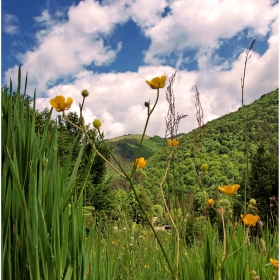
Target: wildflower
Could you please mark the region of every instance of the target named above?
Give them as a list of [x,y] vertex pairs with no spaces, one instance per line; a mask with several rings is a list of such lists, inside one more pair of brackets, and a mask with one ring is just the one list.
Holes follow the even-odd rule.
[[244,218],[243,217],[243,222],[248,226],[256,226],[257,220],[258,222],[259,217],[258,215],[246,214]]
[[136,168],[139,169],[144,168],[146,165],[146,161],[142,156],[141,158],[137,158],[135,161],[134,165],[136,165]]
[[240,185],[238,184],[234,184],[236,185],[230,186],[218,187],[219,190],[226,194],[235,194],[236,192],[240,187]]
[[65,103],[65,97],[61,95],[60,96],[56,96],[55,98],[50,100],[50,102],[51,106],[57,110],[57,112],[62,112],[60,111],[68,110],[71,106],[73,102],[73,99],[69,97]]
[[174,147],[178,145],[179,143],[179,141],[175,140],[168,140],[168,145],[172,147]]
[[161,78],[158,77],[154,78],[150,81],[145,80],[147,81],[146,82],[152,89],[156,89],[163,88],[165,86],[166,76],[162,76]]
[[87,91],[86,89],[81,92],[81,93],[83,97],[87,97],[89,94],[88,89]]
[[93,126],[97,129],[100,128],[101,124],[101,121],[99,119],[95,119],[93,122]]
[[201,170],[202,172],[206,172],[208,169],[208,165],[206,164],[202,164],[201,166]]
[[277,260],[270,258],[269,260],[272,265],[273,263],[274,268],[278,269],[279,268],[279,264],[278,260]]
[[212,198],[208,200],[207,203],[208,206],[211,207],[214,205],[214,199]]

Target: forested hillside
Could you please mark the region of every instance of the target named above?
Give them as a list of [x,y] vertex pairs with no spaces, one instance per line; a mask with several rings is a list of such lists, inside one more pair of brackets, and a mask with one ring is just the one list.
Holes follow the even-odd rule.
[[[107,140],[108,145],[113,148],[113,153],[119,158],[126,161],[131,162],[134,160],[142,135],[138,134],[130,134],[119,137]],[[158,136],[150,137],[145,135],[142,146],[140,152],[141,156],[147,159],[156,153],[160,151],[164,143],[164,139]]]
[[[167,182],[172,182],[173,186],[170,192],[180,197],[184,194],[188,194],[197,188],[198,173],[202,164],[206,163],[209,169],[203,178],[203,183],[206,188],[209,196],[214,195],[219,185],[233,184],[237,183],[242,185],[245,169],[245,165],[246,161],[244,156],[245,142],[244,130],[246,129],[242,110],[240,107],[238,111],[231,113],[207,123],[203,129],[196,129],[188,133],[181,137],[179,146],[174,156],[170,173]],[[261,144],[263,145],[267,154],[274,158],[278,155],[278,89],[274,91],[264,95],[258,100],[243,108],[247,122],[248,154],[250,160],[256,153]],[[167,161],[167,155],[169,151],[165,150],[152,156],[148,161],[146,172],[149,177],[155,180],[162,175]],[[150,180],[145,180],[145,187],[153,193],[158,191]]]
[[[194,204],[198,207],[203,203],[201,197],[205,195],[208,197],[214,197],[218,195],[217,187],[222,185],[235,184],[240,184],[239,196],[244,194],[244,178],[246,162],[245,157],[245,130],[247,129],[247,144],[249,167],[249,174],[252,178],[252,161],[261,161],[260,170],[267,169],[262,180],[266,178],[262,185],[254,186],[254,181],[251,177],[252,184],[249,183],[248,192],[247,196],[258,196],[261,192],[259,188],[266,189],[266,197],[271,196],[278,195],[278,91],[278,89],[274,91],[264,95],[258,100],[249,105],[240,108],[236,111],[209,122],[202,128],[198,128],[184,135],[180,139],[180,144],[176,150],[171,163],[171,169],[166,179],[165,188],[169,202],[177,203],[179,206],[186,203],[191,199]],[[141,189],[143,193],[143,198],[149,205],[162,204],[160,193],[157,183],[163,176],[167,163],[169,153],[171,148],[166,145],[147,160],[147,165],[145,169],[146,176],[142,176],[139,180],[139,193]],[[122,189],[129,193],[129,190],[123,182],[112,180],[111,184],[116,189]],[[201,184],[199,184],[199,176],[202,164],[208,164],[208,171],[203,176]],[[261,159],[256,158],[258,154]],[[243,113],[245,113],[245,123]],[[247,123],[247,128],[243,125]]]

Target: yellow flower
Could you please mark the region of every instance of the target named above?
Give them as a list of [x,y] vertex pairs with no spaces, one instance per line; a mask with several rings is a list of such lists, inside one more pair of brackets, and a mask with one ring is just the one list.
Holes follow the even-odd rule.
[[257,220],[258,222],[259,217],[258,215],[246,214],[244,218],[243,217],[243,222],[248,226],[256,226]]
[[101,121],[99,119],[95,119],[93,122],[93,126],[97,129],[100,128],[101,124]]
[[207,201],[207,205],[210,206],[210,207],[214,205],[214,199],[210,199]]
[[56,96],[55,98],[50,100],[50,102],[51,106],[57,110],[59,112],[66,110],[70,108],[73,102],[73,99],[69,97],[65,103],[65,97],[61,95],[60,96]]
[[168,145],[172,147],[174,147],[178,145],[179,143],[179,141],[175,140],[168,140]]
[[219,190],[226,194],[235,194],[236,192],[240,187],[240,185],[236,184],[232,186],[230,186],[218,187]]
[[278,260],[275,260],[271,258],[269,259],[270,261],[270,263],[272,263],[274,267],[274,268],[278,269],[279,268],[279,264]]
[[154,78],[150,81],[145,80],[147,81],[146,82],[152,89],[156,89],[163,88],[165,86],[166,76],[162,76],[161,78],[158,77]]
[[140,169],[146,166],[146,161],[142,156],[141,158],[137,158],[135,161],[134,166],[136,163],[136,168],[139,169]]

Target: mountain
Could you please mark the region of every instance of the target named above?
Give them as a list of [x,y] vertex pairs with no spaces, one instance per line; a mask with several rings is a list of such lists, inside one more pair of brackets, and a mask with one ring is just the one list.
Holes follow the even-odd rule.
[[[130,134],[106,140],[107,144],[113,149],[113,153],[120,159],[130,162],[132,162],[135,158],[136,153],[142,136],[141,134]],[[155,136],[151,137],[147,135],[145,135],[139,155],[139,157],[144,157],[146,160],[154,154],[159,152],[162,148],[164,144],[165,140],[159,136]]]
[[[179,195],[182,191],[186,192],[197,186],[198,174],[201,170],[201,165],[205,163],[209,167],[207,173],[203,178],[204,185],[214,191],[220,185],[242,183],[245,171],[246,162],[244,154],[245,144],[245,130],[247,130],[247,147],[249,159],[256,153],[260,144],[264,145],[267,152],[278,156],[279,144],[278,130],[279,126],[279,94],[278,89],[263,95],[257,100],[250,104],[238,109],[237,111],[208,122],[202,130],[198,128],[182,136],[180,140],[180,144],[175,152],[167,180],[172,180],[177,185],[171,190]],[[158,181],[162,176],[167,165],[168,151],[162,150],[149,158],[145,171],[148,176],[154,181]],[[154,193],[154,184],[147,180],[144,183],[146,188]],[[244,114],[246,120],[244,123]]]

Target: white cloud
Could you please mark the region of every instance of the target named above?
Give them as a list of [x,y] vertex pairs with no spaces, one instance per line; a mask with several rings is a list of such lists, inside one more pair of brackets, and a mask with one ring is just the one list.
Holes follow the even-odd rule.
[[[179,70],[173,87],[176,100],[176,110],[181,114],[189,114],[180,124],[179,133],[189,131],[197,126],[195,106],[195,86],[198,86],[204,115],[204,122],[208,121],[238,109],[241,105],[241,96],[240,79],[243,74],[244,62],[244,52],[240,55],[239,48],[229,60],[222,59],[216,51],[220,44],[241,33],[246,28],[250,28],[249,36],[263,37],[268,36],[268,50],[262,55],[253,51],[248,64],[245,85],[245,103],[250,103],[262,95],[278,87],[278,5],[270,7],[270,1],[266,0],[257,3],[253,0],[241,1],[208,1],[122,0],[110,1],[102,6],[93,0],[81,1],[77,6],[71,6],[68,12],[68,19],[61,21],[44,11],[35,21],[40,28],[37,33],[37,47],[19,56],[22,64],[22,73],[29,72],[28,90],[36,87],[38,95],[43,92],[47,98],[37,98],[37,109],[42,110],[46,107],[50,108],[49,99],[59,95],[74,98],[74,103],[70,110],[79,111],[78,103],[82,100],[80,92],[84,89],[88,89],[90,93],[86,100],[84,115],[87,124],[97,118],[101,119],[106,138],[110,138],[129,133],[141,133],[144,127],[147,113],[144,102],[150,100],[152,105],[155,100],[156,91],[149,88],[145,81],[161,75],[171,76],[175,69],[168,66],[159,66],[163,62],[167,63],[172,52],[178,57],[176,68],[180,68],[183,62],[194,59],[198,61],[198,71]],[[122,46],[122,41],[114,45],[107,45],[117,25],[121,25],[130,19],[134,20],[141,28],[144,34],[151,39],[151,44],[145,54],[146,66],[139,67],[137,72],[113,73],[95,73],[89,70],[91,65],[101,66],[109,64],[115,60]],[[150,120],[147,132],[150,136],[157,135],[164,136],[165,128],[165,118],[168,108],[164,88],[160,94],[159,102]],[[17,66],[5,72],[6,80],[11,76],[13,81],[17,80]],[[189,58],[183,55],[186,50],[196,51],[195,57]],[[161,14],[169,4],[170,13],[162,19]],[[59,85],[55,83],[57,79],[61,81]]]
[[3,15],[3,31],[8,34],[13,35],[18,34],[19,30],[19,21],[17,17],[15,15],[9,14],[8,15],[7,13]]
[[271,0],[262,1],[257,3],[253,0],[221,1],[210,1],[206,0],[204,1],[172,1],[170,14],[164,18],[161,18],[157,24],[145,30],[145,35],[151,38],[151,44],[146,53],[145,60],[146,63],[159,64],[167,61],[169,55],[173,52],[180,56],[180,54],[191,49],[197,49],[197,58],[206,53],[210,59],[212,54],[221,44],[221,39],[228,39],[233,37],[246,28],[250,29],[250,35],[253,38],[257,36],[265,36],[270,30],[271,21],[278,18],[278,5],[271,6]]
[[[121,48],[121,42],[119,42],[115,48],[113,48],[105,44],[101,34],[108,36],[117,23],[125,22],[127,18],[125,11],[124,1],[115,1],[112,5],[103,7],[91,0],[79,2],[78,6],[71,6],[68,12],[69,20],[61,22],[52,18],[48,11],[43,11],[42,14],[34,19],[36,23],[40,28],[36,35],[38,44],[34,49],[18,56],[22,65],[22,70],[29,72],[29,86],[38,88],[40,93],[46,91],[48,87],[55,83],[57,79],[73,78],[78,72],[93,64],[97,66],[106,65],[114,61],[118,52]],[[5,75],[5,80],[8,81],[10,77],[16,77],[18,67],[9,68]]]

